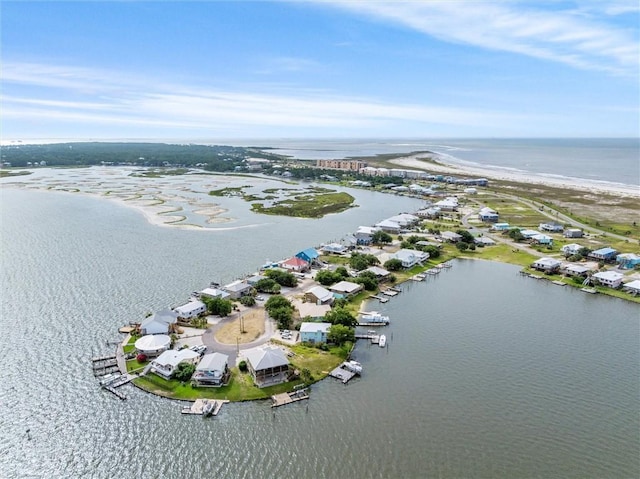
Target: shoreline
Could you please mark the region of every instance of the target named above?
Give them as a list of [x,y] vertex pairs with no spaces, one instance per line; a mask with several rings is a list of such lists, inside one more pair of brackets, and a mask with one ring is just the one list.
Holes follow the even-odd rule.
[[444,155],[433,152],[420,153],[388,160],[388,162],[402,167],[438,173],[486,178],[492,180],[540,185],[565,189],[627,197],[640,198],[640,186],[629,185],[604,181],[592,180],[520,171],[509,170],[505,168],[465,165],[452,162]]

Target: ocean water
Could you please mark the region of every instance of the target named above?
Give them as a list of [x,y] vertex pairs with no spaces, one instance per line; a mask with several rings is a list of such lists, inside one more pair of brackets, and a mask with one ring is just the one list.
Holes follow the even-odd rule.
[[[266,256],[276,259],[359,226],[360,216],[333,215],[310,223],[289,219],[248,232],[241,229],[202,232],[153,226],[137,211],[98,197],[4,187],[0,192],[0,270],[2,349],[5,367],[0,368],[0,478],[176,478],[199,477],[240,478],[426,478],[513,478],[536,477],[591,478],[631,478],[640,476],[640,310],[638,305],[522,277],[515,266],[478,261],[457,261],[452,268],[422,283],[403,284],[401,294],[385,305],[370,305],[391,317],[386,350],[360,342],[353,354],[364,365],[364,375],[345,386],[329,378],[313,386],[310,400],[273,411],[265,401],[226,405],[214,420],[180,415],[181,403],[159,398],[126,386],[127,401],[121,401],[99,388],[91,372],[89,357],[111,351],[105,342],[118,338],[117,327],[178,301],[221,274],[238,275],[262,264]],[[360,210],[363,217],[377,211],[383,217],[407,206],[391,195],[371,195]]]
[[392,153],[407,153],[415,151],[431,151],[442,155],[447,162],[464,165],[479,166],[510,171],[603,181],[640,186],[640,138],[601,139],[595,138],[575,139],[413,139],[351,140],[249,140],[239,143],[236,139],[234,144],[273,147],[275,152],[301,159],[334,159]]

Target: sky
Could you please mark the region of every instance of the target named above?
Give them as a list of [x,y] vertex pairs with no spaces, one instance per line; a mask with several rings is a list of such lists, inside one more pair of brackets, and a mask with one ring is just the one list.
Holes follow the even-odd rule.
[[73,139],[362,138],[419,138],[640,137],[640,3],[636,0],[526,1],[510,0],[384,1],[360,0],[255,1],[94,1],[40,2],[3,0],[0,4],[1,33],[0,60],[0,140]]

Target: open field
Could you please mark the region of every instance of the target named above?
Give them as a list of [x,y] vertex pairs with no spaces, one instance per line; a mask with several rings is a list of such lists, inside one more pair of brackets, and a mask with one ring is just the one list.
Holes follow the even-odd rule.
[[265,312],[264,308],[253,308],[242,313],[242,319],[237,318],[232,321],[225,324],[216,332],[215,337],[218,342],[225,344],[245,344],[255,340],[265,332]]

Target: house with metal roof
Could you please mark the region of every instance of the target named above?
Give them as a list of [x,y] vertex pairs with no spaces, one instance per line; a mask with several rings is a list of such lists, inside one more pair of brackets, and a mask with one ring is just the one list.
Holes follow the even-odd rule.
[[347,247],[339,243],[330,243],[322,246],[321,249],[324,253],[337,254],[343,254],[347,252]]
[[441,238],[447,241],[452,243],[456,243],[462,239],[461,235],[452,231],[444,231],[440,233]]
[[316,304],[330,304],[334,300],[334,296],[332,292],[321,286],[317,285],[305,291],[305,300],[312,302]]
[[478,216],[481,221],[486,222],[497,222],[499,218],[499,214],[494,210],[490,208],[486,207],[484,207],[479,210]]
[[267,346],[246,350],[242,353],[247,361],[248,369],[256,385],[260,388],[277,384],[287,381],[289,370],[289,362],[283,350],[277,347]]
[[429,258],[429,254],[421,251],[408,249],[401,249],[389,256],[391,257],[389,258],[401,260],[403,268],[410,268],[425,261]]
[[622,284],[623,274],[615,271],[604,271],[602,272],[598,272],[591,276],[591,278],[596,280],[600,284],[612,288],[618,288]]
[[546,245],[552,245],[553,243],[553,238],[547,235],[543,234],[536,234],[530,238],[531,242],[535,244]]
[[353,295],[357,293],[363,289],[363,284],[354,283],[347,281],[341,281],[333,285],[328,288],[331,292],[348,297]]
[[572,263],[566,263],[562,265],[561,270],[562,273],[568,276],[577,277],[586,277],[591,270],[592,272],[592,268],[584,264]]
[[357,245],[367,245],[371,244],[373,235],[380,230],[379,228],[364,226],[360,226],[354,235],[357,241]]
[[222,353],[214,352],[215,353],[205,354],[199,362],[191,379],[193,384],[198,387],[219,387],[227,384],[230,377],[230,372],[228,368],[228,356]]
[[569,238],[579,238],[583,237],[584,233],[581,229],[573,228],[571,228],[564,231],[563,236]]
[[301,251],[295,255],[297,257],[305,261],[310,264],[311,264],[318,259],[319,255],[318,251],[314,248],[308,248],[302,251]]
[[620,268],[625,269],[633,269],[640,264],[640,255],[633,253],[623,253],[616,256],[616,261],[619,265]]
[[492,225],[491,230],[496,231],[506,231],[510,229],[511,227],[509,223],[494,223],[496,224]]
[[184,319],[188,319],[195,318],[207,312],[207,306],[202,302],[194,299],[183,305],[174,308],[174,310],[177,314],[179,318]]
[[307,342],[319,344],[320,343],[327,343],[327,335],[332,323],[320,322],[302,322],[300,326],[300,338],[302,342]]
[[563,231],[565,227],[561,224],[555,223],[554,222],[550,223],[544,222],[546,223],[540,223],[539,226],[539,230],[542,231],[550,232],[554,232],[558,233]]
[[232,299],[238,299],[244,296],[250,295],[252,291],[253,287],[249,284],[241,280],[239,280],[228,284],[223,287],[223,290],[227,292]]
[[215,298],[226,299],[230,297],[229,293],[218,288],[213,288],[209,287],[204,289],[200,292],[200,295],[211,298]]
[[581,245],[573,243],[574,244],[568,244],[561,247],[561,249],[562,253],[566,256],[571,256],[579,253],[584,247]]
[[141,335],[167,334],[170,332],[172,325],[176,324],[178,316],[177,312],[167,309],[155,313],[143,320],[140,325],[140,331]]
[[379,222],[375,224],[375,227],[389,233],[399,233],[402,229],[401,225],[394,221],[387,219]]
[[531,266],[534,269],[550,274],[557,272],[559,270],[562,263],[558,260],[554,258],[547,257],[543,257],[536,260]]
[[588,256],[589,258],[600,261],[612,261],[617,257],[618,251],[610,247],[605,247],[600,249],[592,251]]
[[190,349],[183,349],[181,350],[169,350],[165,351],[152,361],[150,371],[166,379],[170,379],[178,364],[185,362],[195,364],[200,356],[198,353]]
[[625,291],[634,295],[640,294],[640,280],[635,280],[628,283],[624,284],[623,285],[623,291]]

